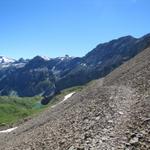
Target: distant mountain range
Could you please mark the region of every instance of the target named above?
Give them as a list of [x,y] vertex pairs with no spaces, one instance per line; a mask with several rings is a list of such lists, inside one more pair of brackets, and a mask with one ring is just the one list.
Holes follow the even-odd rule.
[[2,56],[0,56],[0,95],[8,95],[29,96],[33,96],[37,95],[50,96],[54,94],[63,89],[70,87],[84,84],[94,79],[98,78],[103,77],[108,74],[113,70],[145,49],[150,46],[150,33],[140,38],[135,38],[131,36],[127,36],[116,39],[106,43],[100,44],[95,48],[83,57],[70,57],[67,55],[64,57],[51,58],[39,56],[37,56],[32,59],[24,60],[23,58],[16,60]]

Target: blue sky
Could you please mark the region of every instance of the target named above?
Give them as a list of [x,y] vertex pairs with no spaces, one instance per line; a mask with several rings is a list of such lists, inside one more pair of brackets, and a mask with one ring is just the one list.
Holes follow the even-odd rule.
[[33,57],[37,55],[42,55],[52,57],[63,56],[66,54],[73,56],[82,56],[94,48],[98,44],[104,42],[126,35],[132,35],[136,37],[139,37],[150,32],[150,18],[149,20],[150,12],[150,0],[0,0],[0,55],[9,56],[9,57],[18,58],[20,57],[29,58]]

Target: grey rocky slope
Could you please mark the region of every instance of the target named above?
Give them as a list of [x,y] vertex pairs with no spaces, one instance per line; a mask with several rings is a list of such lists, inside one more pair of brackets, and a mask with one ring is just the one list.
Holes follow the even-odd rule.
[[67,55],[64,57],[60,57],[51,59],[39,56],[37,56],[31,60],[27,60],[21,59],[18,61],[4,61],[4,57],[2,64],[0,56],[0,95],[11,95],[26,96],[30,96],[41,95],[48,96],[63,89],[74,86],[84,84],[94,79],[97,79],[105,76],[113,70],[136,55],[142,51],[146,48],[150,46],[150,33],[140,38],[135,38],[131,36],[127,36],[120,38],[116,39],[106,43],[100,44],[95,48],[83,57],[79,58],[80,57],[70,57]]
[[29,121],[22,125],[15,131],[7,135],[0,135],[0,149],[5,150],[149,150],[150,148],[150,77],[150,48],[148,48],[134,58],[115,70],[103,79],[96,80],[88,86],[82,91],[74,95],[67,101],[58,105],[54,108],[50,108],[40,116]]

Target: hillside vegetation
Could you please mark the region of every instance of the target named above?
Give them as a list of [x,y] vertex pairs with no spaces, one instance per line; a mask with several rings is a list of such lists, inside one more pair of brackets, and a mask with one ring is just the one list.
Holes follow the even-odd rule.
[[70,88],[61,91],[61,93],[52,98],[47,106],[41,105],[40,100],[41,102],[42,97],[39,96],[35,97],[24,97],[6,96],[0,96],[0,128],[12,125],[20,122],[25,120],[22,119],[28,120],[27,116],[28,117],[32,117],[31,116],[40,112],[41,112],[47,108],[57,104],[58,103],[62,100],[63,100],[64,96],[72,92],[77,92],[82,90],[84,86],[78,86]]
[[33,97],[31,98],[27,97],[23,98],[19,97],[15,97],[1,96],[0,99],[0,126],[3,126],[12,124],[18,122],[19,120],[29,116],[35,113],[40,111],[40,109],[35,109],[34,107],[39,100],[40,102],[41,97]]

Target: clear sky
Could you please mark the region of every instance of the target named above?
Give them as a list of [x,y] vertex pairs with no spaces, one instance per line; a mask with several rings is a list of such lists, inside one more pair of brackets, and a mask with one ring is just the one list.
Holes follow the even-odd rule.
[[139,37],[150,32],[150,0],[0,0],[0,55],[8,56],[10,57],[17,58],[21,57],[28,58],[34,57],[36,55],[42,55],[51,57],[62,56],[66,54],[73,56],[82,56],[94,48],[98,43],[104,42],[126,35],[132,35],[136,37]]

